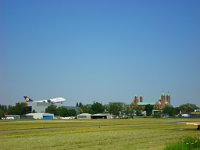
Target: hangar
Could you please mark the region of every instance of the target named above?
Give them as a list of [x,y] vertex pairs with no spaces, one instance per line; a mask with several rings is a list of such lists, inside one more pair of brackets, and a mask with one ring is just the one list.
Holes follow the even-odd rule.
[[92,115],[88,113],[83,113],[78,115],[77,114],[77,119],[111,119],[112,118],[110,114],[94,114]]
[[77,119],[91,119],[91,114],[87,113],[84,113],[77,115]]
[[93,119],[111,119],[111,115],[109,114],[94,114],[90,117]]
[[31,116],[35,119],[54,119],[54,114],[46,113],[28,113],[30,114],[26,114],[26,116]]

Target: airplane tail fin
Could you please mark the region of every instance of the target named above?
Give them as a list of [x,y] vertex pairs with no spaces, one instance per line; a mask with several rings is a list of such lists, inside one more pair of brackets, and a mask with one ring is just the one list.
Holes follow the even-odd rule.
[[32,102],[34,101],[27,96],[24,96],[26,102]]

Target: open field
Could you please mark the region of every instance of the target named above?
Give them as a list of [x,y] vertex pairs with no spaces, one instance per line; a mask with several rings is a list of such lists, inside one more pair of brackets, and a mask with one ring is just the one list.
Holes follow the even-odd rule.
[[17,149],[26,149],[30,150],[34,149],[65,149],[98,150],[111,150],[134,149],[140,149],[159,150],[164,148],[166,144],[174,142],[181,139],[186,136],[200,136],[200,131],[197,131],[195,126],[189,126],[184,124],[185,121],[200,121],[200,119],[160,119],[140,118],[135,119],[117,120],[57,120],[47,121],[43,120],[23,121],[0,121],[0,149],[4,150]]

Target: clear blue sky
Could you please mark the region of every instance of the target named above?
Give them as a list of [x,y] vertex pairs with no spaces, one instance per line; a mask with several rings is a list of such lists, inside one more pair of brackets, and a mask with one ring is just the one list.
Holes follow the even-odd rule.
[[18,101],[23,101],[23,95],[29,96],[33,99],[43,99],[53,97],[65,97],[67,100],[66,105],[75,105],[77,101],[86,104],[95,101],[104,103],[119,101],[130,104],[135,94],[143,96],[145,101],[156,101],[163,91],[170,92],[172,99],[172,104],[176,106],[180,104],[189,102],[194,103],[200,106],[200,0],[169,0],[165,1],[155,0],[73,0],[17,0],[0,0],[0,100],[0,104],[13,104]]

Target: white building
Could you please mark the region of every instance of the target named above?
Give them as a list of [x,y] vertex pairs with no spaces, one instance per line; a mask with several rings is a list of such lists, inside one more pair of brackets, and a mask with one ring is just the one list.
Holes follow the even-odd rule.
[[50,103],[42,102],[29,102],[28,105],[29,106],[31,107],[31,111],[34,111],[38,113],[45,113],[45,109],[49,106],[53,104]]
[[94,119],[111,119],[112,117],[112,115],[110,114],[95,114],[91,115],[91,118]]
[[87,113],[84,113],[77,115],[77,119],[91,119],[91,114]]
[[34,119],[54,119],[54,114],[46,113],[28,113],[30,114],[26,114],[26,116],[33,116]]

